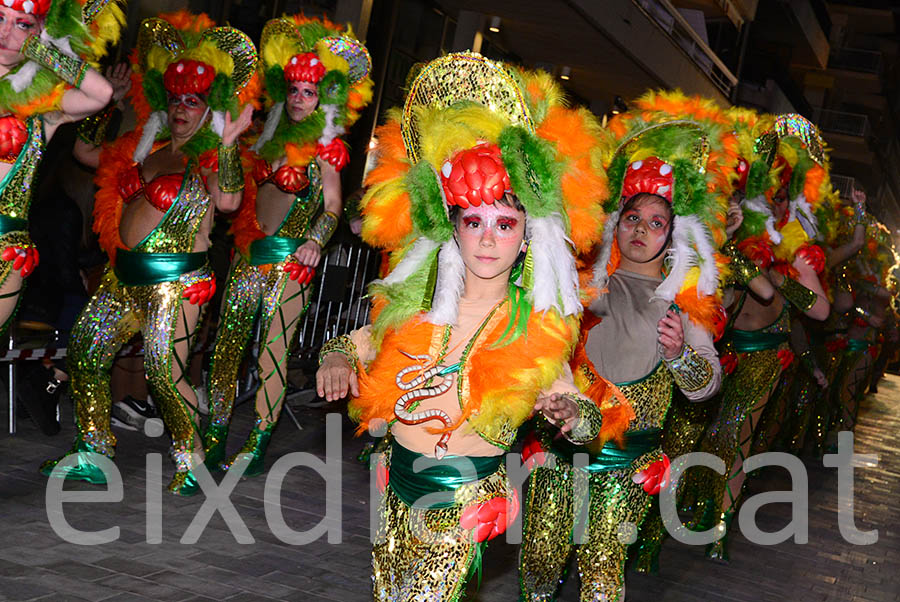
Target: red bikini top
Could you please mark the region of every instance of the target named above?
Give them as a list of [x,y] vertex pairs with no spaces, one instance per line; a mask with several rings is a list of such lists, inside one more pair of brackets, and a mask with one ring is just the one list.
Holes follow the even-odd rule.
[[0,118],[0,161],[7,163],[14,163],[17,159],[28,137],[27,128],[25,122],[12,115],[8,115]]
[[158,176],[149,183],[145,184],[140,170],[140,166],[136,164],[120,176],[119,183],[120,192],[126,204],[132,201],[143,193],[153,207],[162,212],[166,212],[171,206],[177,197],[181,187],[183,178],[183,174],[166,174]]
[[267,182],[272,181],[280,191],[290,194],[296,194],[302,191],[310,184],[306,173],[306,169],[294,166],[284,165],[273,173],[271,166],[266,160],[259,160],[254,167],[254,178],[259,186]]

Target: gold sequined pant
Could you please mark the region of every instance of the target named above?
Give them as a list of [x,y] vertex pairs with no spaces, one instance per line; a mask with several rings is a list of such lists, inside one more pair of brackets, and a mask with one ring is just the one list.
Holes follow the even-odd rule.
[[[627,550],[651,504],[653,498],[631,480],[635,471],[631,467],[588,476],[589,500],[575,499],[574,475],[576,470],[567,462],[558,459],[553,467],[538,466],[530,475],[523,520],[523,541],[520,552],[519,567],[520,592],[523,600],[530,602],[554,600],[558,588],[562,582],[570,553],[575,548],[581,582],[581,602],[617,602],[623,590]],[[588,523],[582,544],[574,545],[575,516],[583,516],[585,512]],[[634,460],[632,466],[645,465],[660,458],[659,449]]]
[[498,497],[510,497],[512,493],[508,484],[505,467],[501,464],[498,470],[488,477],[462,486],[455,493],[455,505],[444,508],[426,509],[410,507],[388,487],[383,497],[379,511],[380,520],[373,550],[373,591],[375,600],[381,602],[453,602],[461,599],[465,589],[466,581],[476,562],[480,562],[480,549],[484,545],[474,542],[471,531],[460,526],[460,515],[468,505]]
[[[689,469],[684,487],[684,506],[697,500],[694,523],[701,523],[704,514],[717,517],[739,499],[740,489],[738,482],[730,483],[734,478],[743,483],[742,462],[749,452],[755,428],[754,415],[758,418],[780,377],[782,368],[778,353],[780,348],[740,353],[737,368],[723,380],[718,412],[704,435],[699,451],[713,454],[724,460],[726,475],[721,475],[705,467],[696,467]],[[727,490],[730,498],[726,503],[724,497]],[[741,462],[736,464],[739,455]]]
[[226,288],[208,379],[211,423],[217,426],[227,426],[232,414],[239,368],[250,340],[255,319],[260,316],[260,340],[265,342],[260,350],[258,364],[261,386],[257,393],[256,406],[257,423],[263,423],[261,428],[276,422],[280,414],[287,382],[287,361],[293,339],[311,294],[312,285],[302,285],[290,279],[283,262],[266,266],[252,266],[238,258],[231,271]]
[[111,394],[110,389],[110,371],[118,350],[139,331],[144,341],[144,366],[149,387],[173,440],[172,455],[180,472],[192,468],[190,457],[199,428],[197,422],[197,403],[187,375],[191,347],[201,316],[201,308],[181,298],[184,290],[195,283],[213,277],[207,267],[183,275],[175,281],[143,286],[122,286],[111,269],[107,270],[97,291],[80,314],[71,332],[67,366],[70,376],[70,388],[75,407],[77,435],[92,451],[113,457],[116,440],[110,429]]

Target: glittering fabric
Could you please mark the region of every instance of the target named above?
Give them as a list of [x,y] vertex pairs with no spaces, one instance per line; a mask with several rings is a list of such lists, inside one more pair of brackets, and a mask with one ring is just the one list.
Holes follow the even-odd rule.
[[833,412],[830,428],[838,430],[853,430],[855,426],[860,402],[865,394],[873,364],[867,350],[852,349],[852,346],[844,350],[840,362],[832,389],[832,393],[834,397],[832,404]]
[[776,116],[775,121],[774,129],[779,138],[789,136],[794,136],[800,139],[804,143],[811,158],[820,165],[825,165],[825,144],[820,135],[817,127],[799,114],[791,113]]
[[257,66],[258,58],[256,49],[249,36],[237,29],[227,26],[221,26],[205,30],[201,37],[201,42],[210,41],[214,43],[217,48],[231,56],[234,67],[233,73],[224,75],[229,75],[233,81],[235,94],[241,91],[250,80]]
[[24,56],[51,71],[61,79],[76,88],[80,86],[89,68],[88,64],[79,58],[66,55],[53,45],[42,42],[38,36],[31,36],[26,39],[21,48],[21,52]]
[[31,115],[26,120],[28,137],[15,162],[0,183],[0,214],[12,218],[27,219],[32,198],[33,184],[37,171],[43,157],[44,147],[43,119],[41,115]]
[[[629,468],[590,474],[588,504],[586,510],[582,506],[587,500],[574,498],[574,467],[558,456],[554,467],[537,467],[530,476],[523,526],[523,542],[520,554],[520,588],[523,599],[529,601],[552,600],[559,585],[573,545],[573,518],[587,512],[587,532],[576,553],[581,581],[581,601],[618,600],[623,586],[627,547],[637,537],[637,530],[651,504],[651,498],[640,486],[632,481],[632,476],[661,457],[661,449],[657,448],[633,460]],[[628,428],[634,430],[662,428],[671,401],[674,385],[673,377],[665,365],[661,362],[649,375],[636,381],[617,384],[637,415]],[[627,538],[620,539],[622,528],[628,531]]]
[[177,199],[154,230],[142,241],[132,249],[133,251],[151,253],[187,253],[192,252],[196,235],[210,206],[209,196],[199,175],[190,172],[190,165],[185,174],[181,190]]
[[832,425],[833,418],[835,414],[834,390],[838,388],[838,377],[843,351],[828,348],[827,342],[814,347],[819,365],[824,372],[829,388],[816,396],[811,412],[810,423],[813,451],[817,455],[821,455],[824,450],[826,437]]
[[[480,560],[480,544],[474,542],[472,530],[463,528],[460,524],[461,514],[469,504],[512,495],[506,476],[505,468],[502,463],[495,473],[485,478],[464,485],[455,491],[455,504],[449,507],[432,509],[413,508],[407,505],[388,487],[380,504],[377,537],[373,550],[373,585],[374,599],[383,602],[409,602],[458,601],[463,592],[466,580],[474,563]],[[389,465],[389,453],[381,459]]]
[[795,361],[784,368],[776,386],[767,402],[753,435],[754,439],[751,449],[751,455],[772,451],[776,451],[773,447],[780,434],[782,427],[788,419],[789,407],[793,402],[794,383],[799,371],[803,371],[799,361]]
[[371,58],[368,51],[364,45],[357,40],[344,36],[322,37],[322,41],[332,53],[346,60],[349,66],[348,78],[351,84],[359,81],[367,77],[371,69]]

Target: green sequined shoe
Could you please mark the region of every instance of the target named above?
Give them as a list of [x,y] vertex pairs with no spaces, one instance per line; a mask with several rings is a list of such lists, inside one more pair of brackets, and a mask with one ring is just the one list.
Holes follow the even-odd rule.
[[255,425],[246,441],[240,450],[229,458],[227,462],[221,464],[220,468],[227,471],[234,463],[241,454],[248,454],[251,456],[250,461],[242,476],[245,477],[251,477],[260,475],[265,472],[265,466],[264,457],[275,425],[271,424],[262,431]]
[[[81,439],[77,439],[72,451],[59,458],[45,461],[40,468],[40,472],[49,477],[84,481],[98,485],[105,485],[107,481],[106,475],[96,461],[96,457],[107,457],[92,450]],[[62,460],[75,456],[74,463],[55,469]]]
[[192,471],[185,471],[181,472],[176,472],[172,480],[168,486],[168,490],[173,494],[185,497],[189,497],[198,493],[200,489],[199,483]]
[[722,563],[726,564],[730,561],[728,547],[728,543],[731,531],[731,526],[735,511],[730,509],[721,514],[721,522],[716,527],[717,530],[722,529],[725,531],[721,538],[706,547],[706,553],[707,558]]
[[662,545],[661,536],[659,540],[653,539],[642,539],[638,545],[634,569],[636,572],[655,575],[659,575],[659,557]]
[[209,471],[213,472],[221,470],[221,464],[225,461],[226,444],[228,429],[228,425],[216,425],[211,422],[204,434],[203,442],[205,459],[204,463]]

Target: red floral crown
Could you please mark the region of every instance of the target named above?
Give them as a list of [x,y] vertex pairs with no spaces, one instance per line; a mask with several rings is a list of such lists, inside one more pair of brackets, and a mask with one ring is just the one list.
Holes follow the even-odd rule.
[[324,76],[326,72],[326,67],[322,63],[315,52],[307,52],[309,53],[300,54],[293,56],[288,62],[284,69],[284,76],[286,81],[293,82],[306,82],[318,84]]
[[45,17],[51,6],[53,0],[3,0],[3,5],[14,10],[34,15],[38,17]]
[[210,89],[216,74],[214,68],[207,64],[196,60],[185,59],[173,62],[166,69],[163,80],[166,91],[172,94],[206,94]]
[[673,189],[673,167],[656,157],[648,157],[648,158],[632,162],[627,168],[622,187],[622,199],[627,199],[639,193],[655,194],[664,198],[671,204]]
[[464,209],[471,205],[480,206],[482,202],[491,204],[503,197],[506,192],[511,190],[509,176],[502,161],[500,149],[495,144],[481,143],[474,147],[459,152],[450,160],[444,163],[441,170],[441,181],[448,206],[456,205]]

